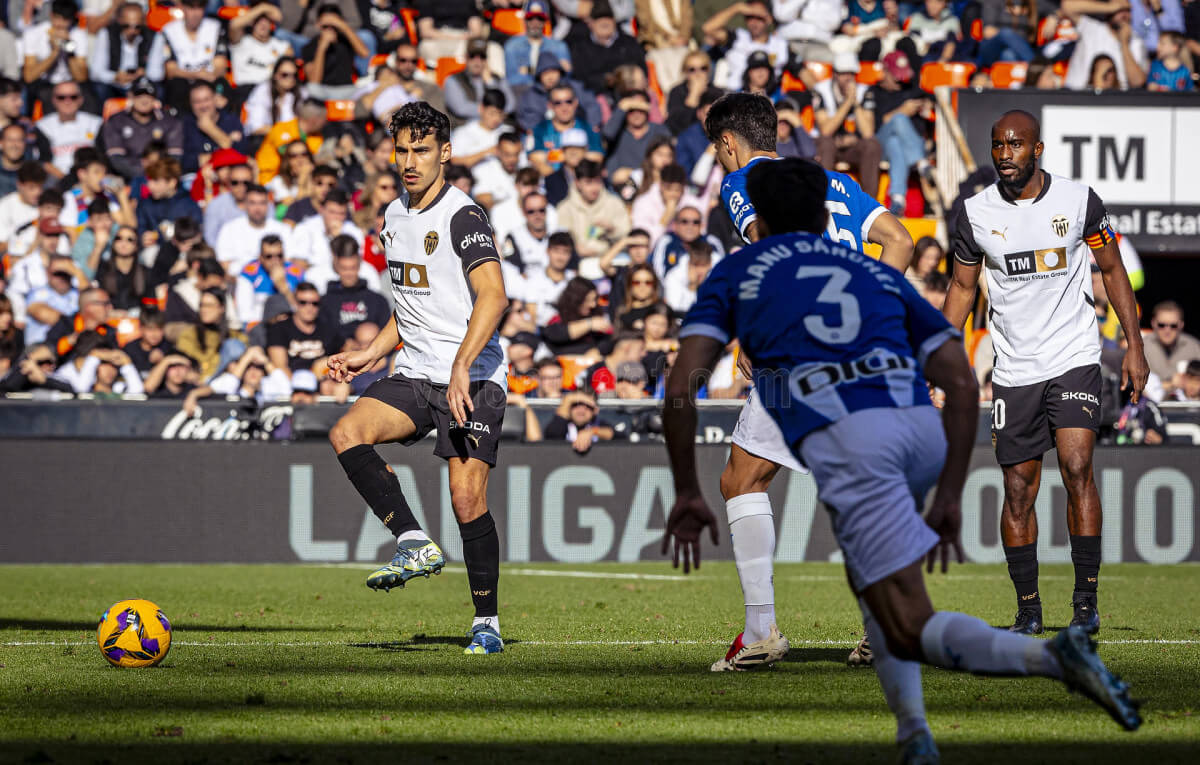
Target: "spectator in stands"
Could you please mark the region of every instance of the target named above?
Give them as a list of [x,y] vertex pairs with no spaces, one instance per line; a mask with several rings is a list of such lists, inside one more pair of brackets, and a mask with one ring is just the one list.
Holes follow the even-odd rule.
[[679,315],[685,314],[695,301],[697,289],[707,276],[715,263],[713,255],[713,246],[701,237],[687,244],[687,255],[677,267],[670,270],[663,279],[662,288],[664,302]]
[[162,81],[165,75],[164,45],[159,36],[145,24],[145,12],[140,4],[132,0],[117,0],[116,10],[111,22],[97,31],[89,65],[90,78],[101,103],[110,98],[127,96],[133,83],[144,76],[155,82]]
[[475,0],[416,0],[415,6],[421,14],[417,19],[420,55],[432,70],[439,58],[454,58],[462,60],[468,40],[482,38],[486,33],[486,28]]
[[1180,384],[1174,389],[1174,398],[1179,401],[1200,402],[1200,360],[1193,360],[1188,362],[1181,376]]
[[702,51],[692,51],[684,59],[682,65],[682,80],[669,90],[667,100],[667,113],[666,124],[673,135],[679,136],[681,141],[685,131],[698,121],[704,122],[697,114],[705,101],[710,104],[724,92],[712,84],[711,79],[712,62],[708,55]]
[[274,365],[287,371],[289,377],[296,371],[313,369],[328,356],[340,350],[341,342],[334,327],[326,326],[319,318],[320,294],[315,285],[303,281],[295,290],[295,312],[287,318],[271,324],[267,327],[267,348],[269,357]]
[[522,201],[523,225],[514,228],[502,243],[501,250],[503,257],[524,273],[545,269],[548,262],[548,251],[550,235],[547,223],[547,213],[549,206],[546,196],[537,190],[524,197]]
[[294,59],[289,57],[282,57],[275,62],[269,80],[258,83],[250,91],[245,103],[245,112],[244,129],[247,134],[265,136],[275,124],[287,123],[296,118],[295,109],[305,96],[303,87],[299,81],[299,68]]
[[586,24],[586,29],[572,34],[568,41],[570,48],[574,76],[592,93],[599,95],[606,92],[606,76],[622,65],[633,64],[645,71],[645,53],[637,41],[619,28],[609,0],[594,0]]
[[137,207],[137,226],[144,247],[171,239],[175,219],[188,216],[195,220],[203,220],[203,214],[199,207],[186,191],[180,187],[181,170],[180,163],[171,157],[159,160],[147,169],[147,184],[151,197],[140,201]]
[[656,92],[650,92],[650,81],[646,76],[646,70],[634,64],[623,64],[612,71],[605,79],[605,90],[595,99],[600,106],[600,125],[606,124],[617,107],[617,103],[628,96],[640,95],[645,97],[650,106],[649,120],[658,126],[667,120],[667,110]]
[[[581,162],[586,158],[590,159],[589,142],[589,135],[581,129],[572,128],[563,133],[560,147],[557,151],[562,160],[557,169],[544,178],[544,185],[548,199],[552,207],[562,204],[576,184],[576,170]],[[541,184],[540,176],[536,183]]]
[[582,274],[591,278],[599,278],[598,258],[608,250],[612,243],[624,237],[632,227],[626,206],[617,195],[605,189],[602,169],[599,164],[590,160],[583,160],[576,169],[576,182],[569,196],[558,208],[560,226],[571,234],[581,260],[579,268]]
[[443,85],[447,110],[451,116],[461,123],[479,117],[481,104],[486,90],[498,90],[504,95],[504,111],[515,109],[516,101],[509,87],[502,78],[498,78],[488,69],[487,62],[488,43],[482,39],[472,39],[467,46],[466,68],[450,76]]
[[[353,238],[361,252],[363,242],[363,232],[348,219],[349,199],[343,191],[335,188],[327,193],[319,208],[319,215],[309,218],[295,227],[289,240],[289,258],[308,269],[332,267],[332,251],[329,245],[332,239],[340,235],[347,235]],[[318,289],[323,292],[324,284],[317,282]],[[378,281],[372,287],[378,291]]]
[[193,417],[197,413],[199,400],[214,395],[233,396],[252,401],[261,406],[266,403],[291,399],[292,384],[285,372],[273,365],[261,347],[251,346],[234,362],[207,384],[193,389],[186,394],[183,410]]
[[930,304],[936,307],[944,305],[950,282],[949,277],[946,273],[934,270],[930,272],[924,279],[920,293]]
[[26,149],[26,129],[19,123],[11,123],[0,129],[0,198],[15,191],[17,187],[17,173],[25,161]]
[[925,280],[932,272],[942,270],[942,265],[945,258],[945,251],[937,240],[930,236],[922,236],[916,243],[912,262],[905,275],[912,286],[919,291]]
[[[726,89],[734,91],[741,90],[751,54],[765,53],[767,64],[778,78],[789,55],[786,40],[773,30],[773,18],[769,5],[763,0],[750,0],[733,4],[709,17],[702,27],[704,33],[729,46],[724,58],[728,66],[727,77],[722,84]],[[740,13],[746,27],[729,31],[730,22]]]
[[[544,176],[549,176],[557,169],[563,160],[564,143],[568,130],[577,129],[583,133],[586,141],[585,147],[587,158],[596,162],[603,162],[603,144],[600,136],[585,120],[578,117],[579,100],[574,89],[567,84],[559,84],[549,91],[551,117],[543,120],[534,127],[527,141],[527,152],[530,163]],[[573,146],[579,144],[578,133],[571,133]]]
[[685,205],[701,207],[703,203],[700,199],[686,192],[687,177],[683,167],[672,163],[666,165],[658,174],[658,179],[652,183],[647,183],[651,168],[645,168],[642,184],[645,189],[634,201],[632,208],[632,225],[648,232],[651,241],[657,241],[667,230],[673,222],[680,207]]
[[591,391],[598,397],[611,396],[615,393],[618,369],[622,364],[631,362],[640,367],[645,350],[643,339],[640,332],[626,331],[617,334],[611,341],[610,348],[603,358],[588,368],[584,375],[582,387]]
[[[92,351],[82,369],[81,387],[96,398],[118,398],[124,395],[141,395],[144,391],[142,378],[128,355],[121,350],[113,348],[102,348]],[[88,375],[91,371],[89,385]]]
[[1151,65],[1147,85],[1147,90],[1167,92],[1182,92],[1195,90],[1195,86],[1192,80],[1192,72],[1183,57],[1186,42],[1180,32],[1166,31],[1160,34],[1157,46],[1158,57]]
[[[74,284],[76,272],[68,261],[68,256],[54,255],[50,260],[47,283],[30,292],[27,299],[27,317],[24,329],[24,341],[31,345],[44,342],[51,328],[65,316],[72,316],[77,313],[79,306],[79,293]],[[11,317],[11,303],[9,303],[9,312]]]
[[163,112],[158,105],[154,83],[145,76],[135,81],[130,88],[130,103],[128,108],[118,112],[104,122],[100,134],[105,150],[116,170],[130,181],[143,173],[139,161],[152,141],[159,141],[165,144],[166,154],[180,160],[183,155],[183,124],[179,119]]
[[548,441],[567,441],[571,443],[574,450],[580,454],[586,454],[597,441],[611,441],[615,434],[614,429],[598,417],[598,407],[592,394],[584,391],[572,391],[563,396],[562,402],[557,409],[553,418],[543,431],[544,439]]
[[324,141],[324,133],[327,121],[327,111],[324,102],[308,97],[298,107],[295,118],[274,124],[267,134],[256,156],[259,169],[259,183],[266,184],[279,172],[280,162],[286,146],[297,140],[304,142],[312,154],[318,153]]
[[[1122,89],[1136,89],[1145,86],[1149,64],[1149,58],[1145,44],[1134,32],[1131,23],[1131,14],[1128,0],[1108,0],[1107,4],[1089,0],[1063,0],[1060,12],[1074,23],[1079,37],[1073,50],[1064,84],[1068,88],[1077,90],[1087,88],[1093,60],[1099,55],[1107,55],[1115,63],[1118,86]],[[1092,17],[1089,13],[1105,16],[1104,22]],[[1098,7],[1105,9],[1097,12]]]
[[687,0],[667,0],[661,3],[650,0],[636,0],[635,5],[638,22],[637,33],[638,39],[646,49],[648,65],[653,67],[660,87],[665,90],[671,90],[681,79],[684,60],[688,54],[693,32],[694,20],[693,4]]
[[111,345],[109,339],[114,333],[108,323],[111,316],[111,302],[107,294],[103,289],[93,287],[81,290],[79,294],[79,309],[74,315],[62,315],[50,329],[46,336],[46,342],[57,354],[61,362],[65,361],[83,336],[99,336],[105,345]]
[[[598,126],[602,121],[602,112],[599,102],[581,83],[569,78],[565,69],[552,52],[544,51],[538,62],[532,84],[520,92],[516,108],[517,123],[524,131],[531,131],[546,118],[547,112],[563,111],[565,121],[580,116],[589,126]],[[551,110],[551,93],[561,86],[568,86],[572,90],[575,100],[570,109]]]
[[557,314],[543,329],[543,339],[551,352],[558,356],[582,356],[594,361],[600,357],[599,345],[611,338],[613,330],[612,324],[599,308],[596,287],[590,280],[577,276],[569,280],[556,302]]
[[453,162],[468,168],[473,168],[479,163],[494,156],[497,143],[500,135],[508,130],[504,123],[507,102],[504,93],[496,89],[488,88],[484,92],[479,102],[477,116],[454,129],[451,135],[451,143],[454,148]]
[[[610,312],[615,320],[616,310],[623,303],[625,292],[626,272],[633,267],[648,262],[651,240],[647,231],[639,228],[633,228],[628,235],[614,243],[600,259],[598,264],[602,272],[612,285],[608,297]],[[618,265],[618,259],[623,262]]]
[[258,256],[262,239],[272,233],[286,243],[290,233],[287,225],[269,216],[270,205],[267,191],[262,186],[252,185],[247,190],[244,202],[245,215],[230,221],[222,228],[215,247],[216,256],[229,274],[238,274],[244,266]]
[[271,295],[282,295],[290,305],[294,305],[294,289],[303,281],[304,267],[285,261],[283,243],[278,235],[268,234],[261,239],[258,258],[244,267],[238,275],[234,295],[238,319],[246,327],[251,327],[263,320],[263,306]]
[[174,346],[165,338],[165,316],[154,307],[148,306],[143,309],[139,318],[139,336],[125,344],[122,348],[141,375],[145,376],[165,356],[175,352]]
[[555,358],[544,358],[536,364],[538,386],[535,391],[527,392],[526,397],[542,399],[556,399],[562,396],[564,391],[563,382],[563,369]]
[[196,386],[194,380],[197,375],[195,361],[180,353],[173,353],[166,356],[154,366],[144,381],[144,389],[151,399],[172,399],[183,400]]
[[[201,293],[211,289],[224,287],[226,279],[226,271],[216,259],[214,253],[206,246],[194,247],[186,256],[187,270],[184,277],[172,283],[166,292],[164,314],[167,338],[174,341],[184,328],[198,320],[199,316],[198,310]],[[227,302],[227,315],[236,315],[236,307],[230,310],[231,298]]]
[[232,328],[226,314],[227,295],[223,289],[213,288],[201,292],[198,308],[198,320],[182,332],[175,341],[176,349],[198,363],[202,382],[210,380],[244,352],[247,345],[247,336],[240,331]]
[[684,170],[690,176],[702,156],[715,150],[704,129],[704,123],[710,107],[723,94],[719,89],[711,88],[703,92],[694,111],[691,123],[677,135],[675,160]]
[[368,177],[364,184],[355,210],[351,217],[354,224],[363,234],[365,240],[379,231],[375,228],[375,218],[378,210],[388,205],[398,197],[398,184],[395,174],[389,171]]
[[648,378],[646,368],[642,362],[626,361],[617,366],[616,375],[615,394],[617,399],[632,400],[646,398],[649,394],[646,389]]
[[[333,258],[332,268],[337,278],[323,285],[325,292],[320,301],[319,322],[334,329],[342,339],[353,338],[360,325],[368,322],[378,328],[386,325],[391,313],[387,300],[380,294],[377,280],[373,287],[361,276],[364,265],[360,253],[360,244],[351,237],[345,234],[334,237],[331,243]],[[371,273],[376,274],[370,267],[366,266]]]
[[417,48],[408,43],[401,43],[389,59],[391,68],[398,77],[399,84],[413,99],[425,101],[440,111],[446,111],[443,91],[430,79],[421,78],[424,73],[418,69],[419,57]]
[[232,220],[245,214],[244,205],[248,189],[254,182],[253,171],[245,161],[230,165],[222,164],[228,159],[220,152],[214,155],[213,168],[219,172],[223,170],[227,170],[227,181],[222,184],[227,189],[212,199],[204,209],[204,241],[216,243],[224,225]]
[[[648,94],[644,92],[634,92],[621,98],[602,130],[603,136],[608,140],[610,149],[606,165],[606,171],[614,188],[622,188],[648,155],[648,150],[657,139],[670,139],[670,132],[666,126],[649,121],[650,103]],[[638,188],[636,180],[631,188]],[[627,198],[633,199],[631,193]]]
[[1092,61],[1088,81],[1088,88],[1095,91],[1108,91],[1118,89],[1118,82],[1116,65],[1113,59],[1106,54],[1099,54]]
[[221,24],[217,19],[205,17],[206,0],[181,0],[183,18],[168,22],[161,31],[168,53],[165,69],[165,102],[180,111],[187,109],[188,92],[193,82],[200,80],[212,82],[224,77],[229,67],[228,54]]
[[560,231],[551,235],[548,241],[546,266],[541,269],[532,268],[526,271],[526,303],[534,306],[537,326],[546,326],[555,315],[557,301],[565,288],[575,277],[575,272],[567,267],[574,254],[574,244],[570,233]]
[[989,68],[997,61],[1031,61],[1036,55],[1031,43],[1036,40],[1036,13],[1031,0],[1008,0],[1004,3],[982,3],[983,39],[979,47],[979,68]]
[[52,95],[53,110],[37,122],[37,129],[49,144],[52,155],[52,165],[48,170],[58,179],[70,173],[75,152],[81,148],[93,146],[100,132],[102,121],[97,115],[81,111],[83,103],[83,91],[81,85],[72,79],[54,85],[47,89]]
[[[151,279],[157,295],[158,287],[181,275],[187,269],[188,255],[194,250],[202,248],[211,256],[211,250],[204,242],[199,223],[187,215],[174,221],[174,230],[170,239],[161,242],[156,246],[151,267]],[[144,259],[149,259],[151,251],[147,249],[144,253]]]
[[781,96],[780,81],[775,75],[768,56],[761,51],[757,51],[748,58],[741,83],[738,89],[741,92],[761,95],[773,101]]
[[481,206],[490,211],[495,205],[517,197],[515,177],[523,161],[522,136],[504,127],[500,132],[493,155],[476,164],[473,169],[473,174],[476,179],[475,198]]
[[[23,64],[22,77],[29,89],[31,98],[48,104],[51,89],[59,84],[73,83],[78,91],[88,79],[87,55],[89,43],[86,30],[77,24],[79,9],[74,0],[52,0],[48,20],[29,26],[22,35]],[[80,97],[78,107],[82,105],[82,91]],[[68,161],[63,172],[70,166]]]
[[924,61],[940,61],[945,62],[955,60],[958,43],[962,37],[962,28],[958,17],[950,7],[947,0],[925,0],[923,6],[914,11],[908,18],[907,32],[918,53],[924,56]]
[[668,367],[668,356],[678,351],[678,341],[673,335],[673,319],[671,309],[662,301],[652,306],[643,319],[643,328],[642,333],[646,351],[642,361],[648,374],[647,390],[652,392]]
[[325,2],[317,10],[318,34],[300,50],[300,59],[305,60],[306,88],[311,96],[323,100],[354,98],[355,58],[370,58],[372,52],[343,16],[341,8],[337,3]]
[[917,125],[920,120],[919,113],[931,104],[928,95],[914,85],[915,71],[906,54],[897,49],[885,56],[882,63],[883,72],[882,79],[870,92],[879,124],[876,135],[889,166],[889,210],[897,216],[904,215],[909,172],[914,167],[923,174],[931,174],[931,168],[925,152],[925,140]]
[[[36,289],[47,284],[51,260],[55,256],[70,256],[70,242],[59,220],[62,196],[55,191],[47,189],[38,198],[37,218],[24,227],[10,243],[10,253],[24,255],[12,267],[8,277],[7,293],[13,301],[17,324],[24,324],[29,295]],[[70,267],[74,269],[80,286],[87,284],[87,276],[71,262]]]
[[792,55],[798,60],[809,60],[828,61],[832,56],[829,45],[845,14],[845,0],[772,0],[773,15],[779,25],[778,35],[788,41]]
[[110,217],[125,225],[135,225],[136,213],[129,195],[128,186],[119,181],[108,181],[109,166],[103,155],[93,147],[86,147],[77,151],[71,173],[76,182],[65,195],[72,199],[76,217],[70,228],[71,233],[77,235],[81,227],[88,222],[93,203],[99,202],[110,213]]
[[381,124],[387,125],[392,114],[403,105],[420,99],[412,95],[401,83],[399,77],[393,69],[385,63],[376,68],[373,80],[361,79],[356,84],[354,115],[356,120],[374,119]]
[[242,93],[248,93],[250,89],[268,81],[277,67],[277,62],[285,58],[294,59],[295,54],[290,43],[274,35],[275,28],[284,18],[279,8],[266,0],[259,0],[244,13],[229,21],[228,34],[232,78]]
[[724,256],[724,248],[715,236],[704,232],[703,217],[698,207],[691,205],[679,207],[675,217],[672,229],[659,239],[654,248],[649,261],[661,280],[688,255],[688,249],[691,244],[699,240],[706,241],[715,255],[714,264]]
[[71,394],[73,390],[69,383],[54,376],[57,363],[54,353],[46,344],[30,346],[17,362],[15,368],[10,368],[5,376],[0,379],[0,393],[27,392],[35,390],[51,390]]
[[652,267],[647,262],[627,267],[622,276],[621,302],[614,311],[614,319],[619,331],[642,331],[645,317],[658,306],[663,304],[661,284]]
[[522,394],[535,390],[538,385],[537,369],[534,360],[536,350],[540,344],[540,340],[536,334],[525,332],[519,332],[512,337],[505,350],[505,354],[508,360],[507,385],[509,393]]
[[20,357],[26,345],[24,332],[16,324],[11,301],[4,293],[0,291],[0,378],[7,374]]
[[445,173],[445,179],[447,183],[457,188],[469,196],[473,196],[474,178],[470,170],[460,165],[451,163],[446,166]]
[[111,297],[113,310],[118,314],[132,314],[136,316],[143,305],[154,303],[154,293],[149,271],[138,259],[139,251],[136,228],[121,224],[112,238],[111,258],[101,261],[95,272],[95,281]]
[[248,149],[244,139],[244,128],[238,116],[217,110],[215,92],[211,83],[199,81],[192,85],[188,95],[190,108],[184,119],[184,156],[182,164],[185,173],[195,173],[201,166],[209,161],[213,153],[221,149],[235,149],[239,151]]
[[550,20],[546,0],[528,0],[524,9],[525,34],[512,36],[504,44],[505,67],[506,79],[511,88],[518,93],[533,86],[535,73],[541,70],[542,55],[549,53],[565,73],[571,69],[571,53],[564,42],[544,35],[544,29]]
[[327,192],[337,185],[337,171],[329,166],[316,167],[309,148],[303,141],[297,140],[284,147],[279,173],[264,185],[274,202],[275,217],[283,210],[285,221],[295,224],[316,213],[316,207]]
[[882,148],[874,136],[876,123],[869,87],[856,81],[859,68],[858,59],[851,53],[841,53],[834,59],[834,78],[817,83],[815,92],[816,102],[814,107],[819,135],[817,142],[819,162],[828,170],[836,170],[837,163],[845,162],[857,171],[861,187],[873,197],[878,189]]
[[1200,340],[1184,331],[1184,311],[1175,301],[1163,301],[1154,306],[1151,315],[1151,327],[1154,332],[1145,339],[1145,353],[1151,372],[1161,378],[1166,396],[1170,397],[1179,385],[1179,376],[1184,366],[1189,362],[1200,359]]
[[1141,39],[1148,53],[1161,59],[1162,55],[1158,48],[1162,33],[1170,31],[1181,33],[1185,31],[1185,20],[1183,8],[1180,0],[1130,0],[1131,26],[1134,31]]
[[801,118],[801,111],[795,99],[788,97],[783,97],[777,101],[775,106],[778,118],[777,127],[777,144],[776,151],[779,156],[809,159],[815,159],[817,152],[816,143],[805,127]]

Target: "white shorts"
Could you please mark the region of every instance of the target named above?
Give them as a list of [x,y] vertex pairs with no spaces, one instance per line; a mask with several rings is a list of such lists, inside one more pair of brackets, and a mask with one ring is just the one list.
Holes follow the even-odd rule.
[[783,467],[805,474],[809,472],[799,461],[788,446],[778,425],[763,405],[757,393],[757,389],[753,389],[740,413],[731,437],[732,442],[751,455],[768,460]]
[[801,444],[800,454],[812,471],[821,501],[826,505],[853,585],[858,592],[921,559],[939,539],[920,516],[925,495],[939,477],[945,459],[946,445],[940,412],[930,405],[905,408],[880,408],[857,411],[827,427],[810,433]]

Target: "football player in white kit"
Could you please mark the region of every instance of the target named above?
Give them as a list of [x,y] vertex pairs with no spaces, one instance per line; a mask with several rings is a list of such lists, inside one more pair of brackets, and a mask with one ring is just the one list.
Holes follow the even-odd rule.
[[330,374],[337,381],[348,381],[386,357],[403,340],[392,375],[374,382],[330,431],[330,440],[351,482],[398,541],[394,558],[367,578],[368,587],[387,591],[415,577],[439,573],[446,561],[441,550],[417,522],[394,473],[373,446],[390,441],[412,446],[436,429],[435,455],[447,459],[451,501],[462,539],[462,550],[475,611],[466,654],[500,653],[503,649],[498,617],[499,537],[485,501],[489,471],[495,464],[506,399],[506,368],[496,329],[508,304],[492,229],[485,214],[468,195],[445,181],[444,168],[451,158],[449,117],[422,101],[402,106],[393,116],[389,126],[404,192],[388,206],[379,236],[386,257],[395,307],[392,318],[367,349],[330,356]]
[[956,264],[943,311],[953,326],[962,327],[971,309],[980,275],[986,267],[990,331],[997,356],[993,373],[992,439],[1005,482],[1000,534],[1017,598],[1017,614],[1011,629],[1028,635],[1044,632],[1037,560],[1038,526],[1034,506],[1040,484],[1043,453],[1054,447],[1068,497],[1067,519],[1075,577],[1072,624],[1095,634],[1100,627],[1097,599],[1102,514],[1091,462],[1100,419],[1100,339],[1092,292],[1090,258],[1094,255],[1106,290],[1129,343],[1122,365],[1122,387],[1131,386],[1135,403],[1149,378],[1134,295],[1102,201],[1088,185],[1042,171],[1037,164],[1043,150],[1038,120],[1025,111],[1009,111],[992,127],[992,160],[1000,180],[967,200],[958,218],[951,250]]

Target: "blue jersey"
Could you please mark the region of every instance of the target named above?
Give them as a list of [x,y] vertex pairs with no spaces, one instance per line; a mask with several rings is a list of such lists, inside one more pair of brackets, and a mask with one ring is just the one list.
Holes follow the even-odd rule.
[[[826,207],[830,214],[827,230],[822,236],[829,241],[841,243],[850,248],[862,252],[870,229],[876,218],[886,210],[878,201],[863,191],[859,185],[847,175],[827,170],[828,186],[826,200]],[[746,183],[749,170],[757,161],[770,159],[766,157],[755,157],[746,166],[727,175],[722,184],[720,192],[723,205],[733,221],[738,232],[747,243],[746,229],[757,217],[746,188]]]
[[754,366],[754,384],[765,407],[778,423],[788,445],[795,450],[804,436],[861,409],[931,405],[921,368],[928,354],[958,333],[937,310],[922,298],[898,271],[863,254],[808,233],[795,233],[769,237],[718,263],[699,288],[697,298],[685,320],[680,336],[704,335],[725,343],[736,336]]

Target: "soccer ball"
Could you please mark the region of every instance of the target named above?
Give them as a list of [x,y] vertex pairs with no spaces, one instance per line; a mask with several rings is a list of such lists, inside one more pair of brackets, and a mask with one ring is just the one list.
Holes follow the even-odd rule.
[[97,640],[104,658],[116,667],[145,667],[157,665],[168,653],[171,641],[172,629],[169,621],[157,605],[147,600],[131,599],[117,602],[104,612],[100,619],[97,630]]

